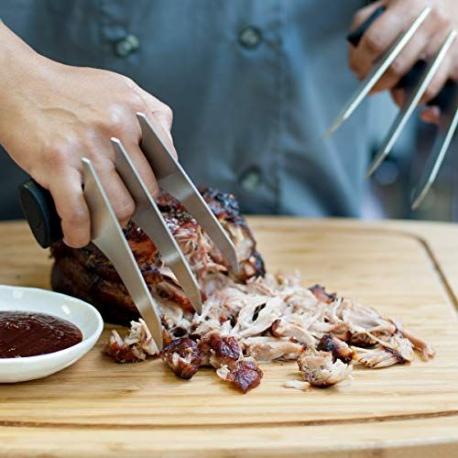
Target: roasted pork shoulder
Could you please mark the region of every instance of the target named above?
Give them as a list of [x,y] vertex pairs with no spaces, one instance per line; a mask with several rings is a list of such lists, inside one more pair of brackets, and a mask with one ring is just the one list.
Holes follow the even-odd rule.
[[[105,256],[92,243],[82,249],[71,249],[61,241],[52,246],[51,252],[54,259],[51,281],[53,289],[85,300],[97,307],[106,321],[119,324],[128,324],[139,317],[137,310],[114,268]],[[218,273],[227,274],[228,270],[225,261],[195,220],[185,210],[181,204],[170,196],[163,194],[158,200],[158,204],[169,228],[187,257],[196,276],[201,279],[209,274]],[[256,250],[256,244],[251,232],[239,210],[238,204],[233,195],[205,188],[202,195],[235,244],[241,268],[238,276],[233,280],[243,283],[252,278],[264,275],[264,266],[262,258]],[[191,310],[191,305],[178,284],[172,272],[164,264],[153,241],[149,239],[143,231],[131,222],[125,231],[126,237],[147,283],[155,297],[170,301],[184,310]]]

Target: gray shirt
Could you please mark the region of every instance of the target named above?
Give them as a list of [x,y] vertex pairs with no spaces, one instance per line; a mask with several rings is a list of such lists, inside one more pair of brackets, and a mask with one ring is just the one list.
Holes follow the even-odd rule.
[[[175,115],[173,133],[181,162],[197,184],[213,186],[236,193],[244,212],[294,214],[314,216],[329,215],[357,216],[360,211],[364,186],[364,174],[368,163],[369,139],[367,124],[367,106],[360,109],[332,139],[325,141],[320,137],[358,83],[348,69],[346,35],[355,12],[367,2],[360,0],[123,0],[1,0],[0,16],[6,24],[42,54],[68,64],[106,68],[128,75],[144,88],[172,107]],[[24,176],[0,150],[0,218],[20,217],[15,190]]]

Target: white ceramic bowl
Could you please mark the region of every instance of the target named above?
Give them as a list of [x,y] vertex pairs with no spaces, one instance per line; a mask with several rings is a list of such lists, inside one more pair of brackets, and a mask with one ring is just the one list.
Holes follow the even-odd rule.
[[103,321],[98,311],[92,306],[84,301],[61,294],[45,290],[33,288],[6,286],[0,285],[0,311],[27,311],[44,313],[62,318],[71,322],[79,328],[83,335],[83,339],[80,343],[63,350],[43,355],[18,358],[0,358],[0,383],[9,383],[26,381],[46,377],[73,364],[88,352],[95,344],[100,336],[103,329]]

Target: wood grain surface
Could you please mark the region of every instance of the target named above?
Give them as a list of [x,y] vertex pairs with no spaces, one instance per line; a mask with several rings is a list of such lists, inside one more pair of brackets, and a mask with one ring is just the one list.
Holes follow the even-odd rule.
[[[313,221],[285,218],[252,218],[250,222],[270,271],[300,272],[306,284],[322,283],[332,290],[374,306],[384,314],[401,319],[407,327],[432,343],[437,351],[437,358],[428,363],[417,360],[411,365],[378,370],[355,370],[353,379],[328,390],[314,389],[304,392],[283,388],[283,382],[298,377],[295,364],[264,364],[265,377],[260,387],[246,395],[239,394],[220,381],[211,370],[200,371],[190,382],[179,381],[156,360],[134,365],[116,365],[101,355],[106,333],[95,349],[76,365],[47,379],[21,384],[0,386],[0,456],[16,457],[31,456],[229,456],[408,457],[458,456],[458,334],[455,293],[458,285],[458,262],[452,259],[458,245],[458,232],[454,226],[412,223],[389,223],[365,224],[352,221]],[[44,287],[48,287],[50,262],[46,252],[39,250],[23,223],[0,223],[0,283]]]

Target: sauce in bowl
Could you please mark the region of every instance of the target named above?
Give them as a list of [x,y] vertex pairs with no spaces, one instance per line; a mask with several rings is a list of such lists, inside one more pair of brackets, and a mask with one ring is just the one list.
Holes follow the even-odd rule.
[[0,311],[0,358],[12,358],[34,356],[52,353],[61,350],[68,348],[81,342],[83,337],[79,328],[68,321],[51,315],[33,312],[7,311]]

